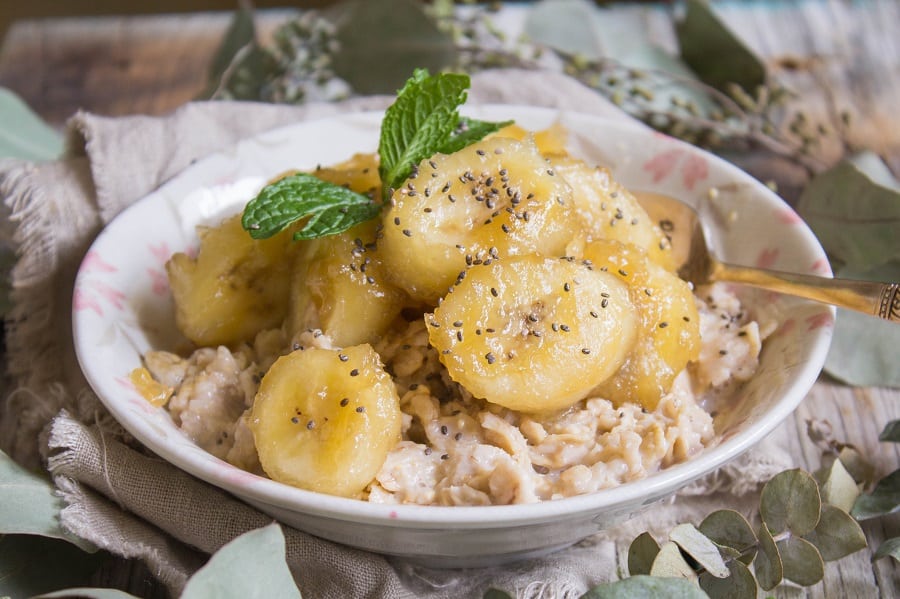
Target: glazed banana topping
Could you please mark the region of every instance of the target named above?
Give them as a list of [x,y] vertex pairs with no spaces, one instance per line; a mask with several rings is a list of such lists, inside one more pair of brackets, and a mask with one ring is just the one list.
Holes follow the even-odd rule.
[[[197,257],[176,254],[167,265],[179,329],[195,347],[193,353],[148,352],[144,365],[155,381],[153,402],[160,403],[159,385],[169,390],[166,407],[176,424],[201,447],[243,469],[308,490],[371,501],[431,505],[488,505],[551,500],[623,484],[689,458],[716,441],[712,415],[725,391],[753,375],[766,329],[725,286],[694,290],[673,273],[668,239],[611,173],[565,154],[564,132],[557,127],[534,134],[510,126],[460,150],[422,160],[403,183],[384,193],[385,204],[376,218],[319,238],[292,241],[298,223],[265,240],[251,239],[236,217],[201,231]],[[383,187],[376,155],[360,155],[310,174],[376,200]]]

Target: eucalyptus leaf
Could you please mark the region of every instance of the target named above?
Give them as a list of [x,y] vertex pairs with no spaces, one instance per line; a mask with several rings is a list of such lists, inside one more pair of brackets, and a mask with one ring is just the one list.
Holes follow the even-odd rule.
[[3,498],[0,508],[0,534],[9,534],[22,533],[62,539],[78,545],[87,550],[95,549],[91,544],[69,534],[61,528],[59,521],[59,513],[65,505],[62,499],[55,493],[55,488],[49,479],[24,469],[16,463],[4,453],[0,451],[0,494]]
[[812,543],[798,536],[792,536],[777,542],[784,570],[784,578],[803,586],[810,586],[819,582],[824,578],[824,561],[818,550]]
[[256,38],[255,25],[252,11],[245,7],[241,7],[234,14],[227,30],[211,62],[208,77],[208,87],[201,97],[205,99],[210,98],[219,86],[223,76],[234,61],[239,52],[246,47],[254,43]]
[[10,90],[0,87],[0,122],[4,123],[0,129],[0,158],[15,158],[36,161],[44,161],[56,159],[62,154],[64,147],[63,136],[46,124],[38,115],[34,113],[20,97]]
[[596,6],[587,0],[544,0],[534,4],[528,12],[523,28],[523,32],[531,42],[543,45],[571,54],[577,55],[590,60],[595,60],[604,56],[604,50],[597,21]]
[[358,94],[393,94],[402,86],[411,72],[418,68],[438,72],[456,62],[456,48],[451,36],[440,29],[425,12],[421,3],[410,0],[350,0],[335,24],[340,48],[333,58],[333,67],[336,74],[349,83]]
[[750,524],[743,515],[733,510],[724,509],[712,512],[701,522],[698,528],[701,532],[718,545],[735,550],[739,555],[738,559],[748,565],[752,562],[756,553],[757,538]]
[[873,561],[889,556],[893,557],[895,560],[900,561],[900,537],[895,537],[887,540],[882,543],[875,552],[872,557]]
[[764,522],[758,531],[759,549],[754,564],[754,568],[759,585],[763,590],[768,591],[779,585],[783,579],[783,563],[777,545]]
[[865,535],[857,521],[844,510],[833,505],[825,504],[822,508],[821,516],[816,529],[805,537],[809,541],[817,548],[825,561],[833,561],[867,547],[867,543]]
[[88,585],[94,572],[100,567],[106,555],[100,553],[87,553],[71,544],[61,540],[31,535],[1,535],[0,540],[0,597],[28,597],[72,587]]
[[674,542],[686,553],[690,556],[711,575],[717,578],[724,578],[729,576],[730,572],[714,542],[705,535],[693,525],[689,523],[684,523],[676,526],[669,532],[669,539]]
[[630,577],[619,581],[598,585],[582,595],[580,599],[657,599],[662,596],[668,599],[708,599],[708,595],[695,584],[688,580],[676,578],[660,578],[652,576],[640,575]]
[[274,55],[268,50],[254,42],[245,46],[239,50],[220,85],[210,92],[217,98],[236,100],[255,101],[259,100],[267,83],[278,73],[278,62]]
[[676,543],[669,541],[662,545],[659,552],[653,562],[650,572],[650,576],[664,577],[683,578],[696,581],[697,575],[693,568],[689,565],[682,554],[680,549]]
[[701,574],[699,580],[700,587],[707,593],[711,599],[756,599],[758,590],[758,585],[747,565],[739,561],[732,561],[728,563],[729,576],[723,578],[715,577],[708,573]]
[[514,599],[509,593],[498,589],[488,589],[483,595],[482,599]]
[[[900,326],[890,326],[880,319],[862,313],[838,308],[832,341],[824,369],[832,376],[850,385],[865,386],[900,387],[900,370],[897,366],[896,348],[900,346]],[[838,276],[865,280],[900,281],[900,261],[894,261],[864,273],[855,272],[845,267],[838,272]]]
[[98,588],[76,587],[45,594],[39,596],[32,599],[58,599],[67,598],[90,599],[139,599],[131,594],[117,589],[107,588]]
[[830,504],[846,512],[850,511],[860,493],[859,488],[856,482],[846,469],[840,459],[836,459],[827,471],[824,482],[821,486],[821,493],[822,499],[826,504]]
[[889,421],[882,431],[879,436],[879,441],[888,442],[900,443],[900,420]]
[[856,501],[851,512],[852,516],[858,520],[864,520],[900,511],[900,470],[896,470],[879,481],[871,493],[861,495]]
[[848,472],[853,478],[857,482],[865,485],[873,481],[875,474],[875,469],[872,463],[855,448],[851,446],[841,447],[838,457]]
[[629,547],[627,562],[630,576],[645,575],[650,573],[653,562],[659,552],[659,546],[655,539],[649,533],[644,532],[634,539]]
[[206,565],[189,580],[180,599],[213,599],[221,597],[234,597],[267,599],[273,597],[288,599],[301,597],[285,560],[285,541],[281,528],[276,522],[265,527],[248,532],[231,541],[214,554]]
[[676,32],[679,44],[681,57],[699,78],[711,86],[726,92],[729,84],[736,84],[751,93],[766,82],[766,72],[763,64],[727,27],[714,13],[708,2],[701,0],[687,0],[685,18],[676,22]]
[[796,535],[805,535],[814,529],[819,519],[821,504],[818,485],[810,474],[798,469],[794,469],[781,472],[768,481],[762,491],[760,501],[760,514],[764,523],[774,534],[789,530]]
[[797,203],[798,212],[816,234],[824,248],[843,274],[843,266],[858,273],[871,271],[881,266],[900,259],[900,238],[896,235],[900,221],[900,192],[887,186],[881,185],[860,169],[859,163],[844,161],[813,178],[805,188]]

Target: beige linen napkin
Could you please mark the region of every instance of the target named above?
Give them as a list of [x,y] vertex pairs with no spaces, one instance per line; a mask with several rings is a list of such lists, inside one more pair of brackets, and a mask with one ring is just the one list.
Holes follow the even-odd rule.
[[[11,239],[19,258],[12,274],[14,307],[7,321],[8,366],[13,388],[0,403],[0,447],[24,466],[48,468],[68,505],[61,517],[65,528],[119,555],[142,559],[175,595],[208,555],[239,534],[267,524],[271,519],[223,492],[184,473],[140,448],[115,422],[87,386],[79,370],[72,345],[70,321],[71,294],[76,268],[94,236],[117,214],[204,155],[225,149],[240,139],[280,125],[343,112],[385,108],[390,99],[371,96],[333,104],[313,104],[297,107],[242,103],[193,103],[163,117],[108,118],[78,113],[69,124],[69,151],[59,162],[36,164],[8,161],[0,165],[0,193],[10,213]],[[653,518],[640,518],[553,555],[507,567],[466,572],[426,570],[404,562],[334,544],[284,526],[288,562],[304,597],[479,597],[491,585],[526,597],[574,597],[623,570],[628,543],[641,530],[663,531],[680,521],[692,521],[721,505],[739,509],[750,501],[760,482],[792,464],[777,437],[652,512]],[[504,70],[474,75],[470,103],[515,103],[565,108],[620,119],[629,117],[584,86],[558,73]]]

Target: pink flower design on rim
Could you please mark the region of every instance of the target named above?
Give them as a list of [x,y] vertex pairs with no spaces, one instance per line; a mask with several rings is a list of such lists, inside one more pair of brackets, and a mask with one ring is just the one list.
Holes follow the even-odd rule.
[[810,270],[814,273],[822,275],[827,275],[831,274],[831,269],[828,260],[824,258],[820,258],[813,263],[810,267]]
[[[643,169],[651,174],[654,183],[658,183],[670,175],[675,169],[687,151],[680,148],[674,148],[660,152],[643,164]],[[709,175],[709,169],[706,159],[699,155],[688,153],[681,167],[682,184],[687,191],[692,191],[698,182],[706,179]]]
[[96,251],[92,250],[87,252],[80,267],[80,272],[84,273],[97,272],[108,273],[117,272],[117,268],[104,260]]
[[152,289],[153,293],[160,296],[164,296],[168,294],[170,288],[169,285],[168,278],[165,272],[159,270],[148,266],[147,272],[151,279],[152,283]]
[[766,248],[761,251],[757,257],[756,262],[756,266],[759,268],[772,268],[776,261],[779,255],[779,248]]
[[657,183],[664,179],[673,171],[677,164],[680,157],[684,151],[680,149],[670,149],[656,155],[645,163],[642,168],[652,174],[653,182]]
[[87,292],[79,286],[75,288],[73,295],[73,308],[75,311],[92,310],[99,316],[103,316],[103,311],[96,297]]
[[824,313],[816,314],[808,317],[805,319],[807,326],[807,331],[811,332],[817,329],[829,327],[833,325],[834,319],[831,313],[826,312]]
[[780,222],[790,225],[794,225],[801,224],[803,221],[801,217],[792,209],[788,207],[786,207],[778,211],[777,217]]
[[682,170],[683,182],[685,188],[690,191],[693,190],[697,182],[704,180],[709,176],[707,161],[701,156],[692,154],[686,160]]

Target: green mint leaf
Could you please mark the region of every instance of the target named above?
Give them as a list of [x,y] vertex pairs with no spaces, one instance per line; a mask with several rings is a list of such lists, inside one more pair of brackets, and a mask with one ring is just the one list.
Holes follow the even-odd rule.
[[379,172],[386,197],[389,188],[395,188],[410,175],[415,164],[439,151],[456,130],[460,121],[458,108],[466,100],[466,89],[471,85],[468,75],[447,73],[430,76],[427,70],[417,69],[399,92],[396,100],[386,111],[382,124],[378,151],[380,159]]
[[294,239],[308,239],[341,233],[355,225],[376,217],[382,208],[368,197],[332,183],[324,181],[310,174],[301,173],[289,176],[264,187],[256,197],[247,204],[242,217],[242,226],[256,240],[270,237],[303,218],[309,218],[301,230],[294,234]]
[[487,135],[495,132],[513,123],[512,120],[500,122],[494,122],[482,121],[465,117],[461,117],[457,128],[438,150],[440,153],[449,154],[458,151],[469,145],[479,141]]

